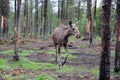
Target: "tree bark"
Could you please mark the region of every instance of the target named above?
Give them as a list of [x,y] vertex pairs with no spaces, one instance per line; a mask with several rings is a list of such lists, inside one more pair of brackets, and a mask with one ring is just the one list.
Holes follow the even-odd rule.
[[44,0],[40,0],[42,1],[41,10],[41,20],[40,18],[41,23],[40,34],[41,35],[43,35],[43,26],[44,22],[43,19],[44,14],[43,16],[44,12]]
[[116,13],[116,41],[115,54],[115,63],[114,70],[115,72],[119,72],[120,70],[120,0],[117,0],[117,4]]
[[17,15],[16,14],[17,11],[16,10],[17,6],[16,8],[17,3],[16,0],[15,0],[14,5],[15,6],[14,9],[14,38],[16,33],[15,32],[16,20],[17,16],[16,18]]
[[60,0],[58,0],[58,27],[60,25],[61,21],[60,17],[61,13],[60,15],[61,11],[60,4],[61,4]]
[[3,23],[4,17],[3,19],[4,16],[1,17],[1,22],[0,33],[0,41],[2,41],[3,37]]
[[39,5],[38,0],[35,0],[35,29],[34,27],[35,31],[35,35],[38,35],[38,25],[39,27],[38,22],[39,24],[38,19],[38,3]]
[[95,30],[96,32],[95,28],[96,30],[96,12],[97,0],[95,0],[95,1],[94,5],[95,3],[94,8],[94,17],[93,30],[93,34],[95,38],[96,35]]
[[20,26],[20,14],[21,4],[21,0],[17,0],[15,1],[16,3],[16,7],[15,5],[16,9],[16,20],[15,24],[16,22],[15,26],[15,30],[14,28],[15,32],[15,42],[14,53],[15,55],[13,57],[14,60],[18,61],[19,60],[18,51],[18,46],[19,34],[20,30],[19,32],[20,28],[19,30]]
[[62,0],[61,3],[61,22],[64,23],[65,23],[65,19],[64,21],[65,17],[65,0]]
[[8,31],[8,19],[9,5],[9,0],[2,0],[1,8],[2,10],[1,23],[1,32],[0,30],[1,34],[0,38],[1,37],[0,39],[2,40],[4,35],[7,35]]
[[23,29],[24,35],[23,36],[25,37],[27,33],[28,23],[28,0],[25,0],[24,5],[24,31]]
[[47,11],[48,7],[48,0],[45,0],[44,9],[44,27],[43,34],[44,38],[45,38],[47,34],[47,31],[48,27],[47,29],[48,25],[48,13],[47,15],[48,9]]
[[111,0],[103,0],[103,7],[102,5],[103,13],[103,18],[102,33],[102,49],[101,56],[100,65],[100,69],[99,80],[110,80],[110,47],[111,33],[110,21],[111,11]]
[[51,8],[51,16],[50,27],[50,36],[52,34],[53,26],[52,27],[53,15],[53,10]]
[[33,13],[32,15],[33,8],[32,10],[33,5],[32,1],[33,3],[33,0],[30,1],[30,7],[31,5],[30,10],[30,36],[32,36],[33,25],[32,21],[32,17]]
[[65,15],[66,13],[65,17],[66,15],[65,20],[66,20],[65,23],[67,23],[68,15],[68,0],[67,0],[66,7],[66,11]]
[[92,45],[93,41],[93,34],[92,21],[92,11],[91,13],[92,1],[91,0],[87,0],[87,33],[89,37],[90,43],[90,47]]
[[81,0],[79,0],[78,5],[78,22],[80,19],[80,12]]

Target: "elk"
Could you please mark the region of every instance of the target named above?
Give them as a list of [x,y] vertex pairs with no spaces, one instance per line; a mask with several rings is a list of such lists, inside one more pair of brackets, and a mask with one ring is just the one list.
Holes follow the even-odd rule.
[[[73,35],[77,38],[80,38],[81,35],[79,29],[78,31],[78,26],[77,28],[76,24],[72,24],[72,21],[69,21],[69,25],[66,26],[62,24],[58,27],[57,26],[52,34],[52,38],[56,51],[56,56],[55,61],[57,61],[58,67],[59,70],[61,66],[65,64],[68,56],[68,47],[67,49],[68,38]],[[66,51],[66,55],[67,54],[65,59],[63,63],[61,63],[61,55],[60,57],[61,51],[61,47],[63,46]]]

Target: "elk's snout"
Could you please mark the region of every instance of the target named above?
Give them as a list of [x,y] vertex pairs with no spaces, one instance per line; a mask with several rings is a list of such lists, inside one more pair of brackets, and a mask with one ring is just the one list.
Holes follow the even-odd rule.
[[76,38],[80,38],[81,36],[82,35],[78,34],[77,33]]

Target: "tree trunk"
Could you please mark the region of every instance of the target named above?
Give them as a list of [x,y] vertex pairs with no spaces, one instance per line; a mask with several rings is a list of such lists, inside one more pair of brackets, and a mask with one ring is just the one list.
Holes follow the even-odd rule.
[[73,7],[73,2],[72,1],[74,0],[69,0],[68,4],[69,2],[69,8],[70,10],[68,16],[69,14],[69,20],[72,20],[73,16],[73,9],[72,11]]
[[53,10],[51,8],[51,15],[50,26],[50,36],[52,34],[53,26],[52,27],[52,22],[53,18],[52,20],[53,13]]
[[80,12],[81,0],[79,0],[78,5],[78,22],[80,19]]
[[35,29],[35,35],[38,35],[38,25],[39,27],[38,22],[39,24],[38,19],[38,0],[35,0],[35,27],[34,25]]
[[48,25],[48,13],[47,15],[48,9],[47,11],[48,7],[48,0],[45,0],[44,7],[44,25],[43,34],[44,38],[45,38],[47,34],[47,31],[48,27],[47,29]]
[[8,19],[9,5],[9,0],[2,0],[1,8],[2,6],[1,10],[2,9],[1,25],[1,29],[0,33],[1,31],[1,37],[0,35],[1,38],[0,39],[2,40],[4,35],[7,35],[8,31],[7,28],[8,30]]
[[120,71],[120,0],[117,0],[117,4],[116,13],[116,41],[115,54],[115,62],[114,71],[116,72]]
[[24,5],[24,28],[23,32],[24,30],[24,35],[23,36],[25,37],[27,33],[28,23],[28,0],[25,0]]
[[30,7],[31,5],[30,10],[30,36],[32,36],[33,25],[32,20],[32,12],[33,8],[32,10],[33,5],[32,1],[33,3],[33,0],[30,1]]
[[15,32],[15,45],[14,50],[15,50],[14,54],[15,54],[13,57],[14,60],[18,61],[19,60],[18,51],[18,39],[19,41],[18,37],[19,39],[19,35],[20,21],[20,14],[21,4],[21,0],[17,0],[15,1],[16,3],[16,7],[15,5],[16,9],[16,20],[15,24],[16,22],[15,26],[15,30],[14,28]]
[[65,20],[66,20],[65,23],[67,23],[68,15],[68,0],[67,0],[66,7],[66,11],[65,15],[66,13],[65,17],[66,15]]
[[1,26],[2,20],[1,10],[2,6],[1,8],[2,1],[0,1],[0,42],[2,39],[2,28]]
[[43,20],[44,8],[44,0],[40,0],[42,1],[41,10],[41,20],[40,18],[41,23],[40,34],[41,35],[43,35],[43,24],[44,24]]
[[64,14],[65,16],[65,0],[62,0],[61,3],[61,22],[64,23],[65,21],[64,20],[65,18]]
[[4,40],[3,39],[3,22],[4,18],[3,17],[5,16],[2,16],[1,19],[1,23],[0,34],[0,41]]
[[95,3],[94,8],[94,21],[93,28],[93,32],[94,38],[96,35],[95,36],[96,32],[95,34],[96,29],[95,31],[96,27],[96,12],[97,0],[95,0],[95,1],[94,5]]
[[[17,10],[16,12],[17,6],[16,8],[17,3],[16,0],[15,0],[14,5],[14,28],[15,30],[16,22],[16,17],[17,19],[16,15],[17,16],[16,14]],[[15,34],[16,34],[14,29],[14,36],[15,38]]]
[[58,26],[59,26],[61,22],[60,15],[61,15],[60,12],[61,12],[60,3],[61,3],[60,0],[58,0]]
[[111,9],[111,0],[103,0],[103,7],[102,5],[103,11],[103,19],[102,34],[102,50],[101,54],[100,67],[100,71],[99,80],[110,80],[110,47],[111,33],[110,21]]
[[89,37],[90,41],[90,47],[92,45],[93,41],[93,35],[92,22],[92,11],[91,13],[92,1],[91,0],[87,0],[87,33]]

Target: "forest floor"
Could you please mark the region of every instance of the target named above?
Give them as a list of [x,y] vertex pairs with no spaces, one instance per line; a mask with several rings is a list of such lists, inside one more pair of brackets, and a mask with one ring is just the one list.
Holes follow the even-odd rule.
[[[69,40],[69,46],[68,48],[69,54],[67,62],[64,66],[61,67],[61,70],[58,70],[57,64],[55,61],[55,49],[52,42],[51,38],[45,39],[46,40],[41,39],[38,37],[34,38],[30,38],[26,37],[27,38],[20,38],[19,43],[19,56],[20,60],[16,62],[12,58],[14,54],[14,47],[13,40],[7,40],[0,45],[0,80],[98,80],[99,76],[99,68],[101,49],[101,42],[100,38],[96,38],[92,47],[88,47],[89,45],[89,41],[81,41],[81,39],[76,39],[73,37],[72,36]],[[114,67],[115,41],[112,41],[111,46],[111,80],[120,80],[120,73],[114,73]],[[62,62],[66,56],[65,51],[63,47],[61,51],[62,52],[61,57],[62,55]]]

